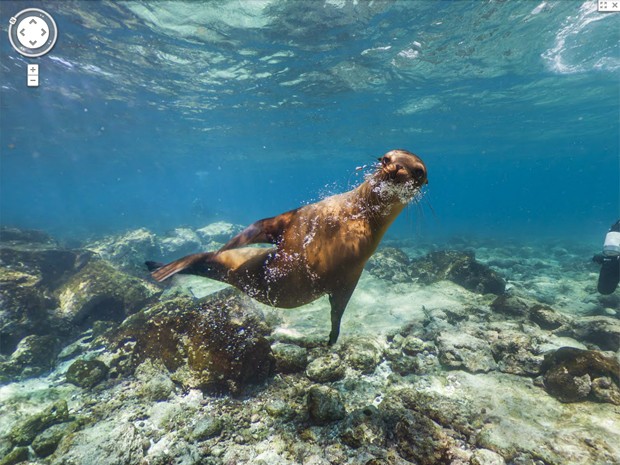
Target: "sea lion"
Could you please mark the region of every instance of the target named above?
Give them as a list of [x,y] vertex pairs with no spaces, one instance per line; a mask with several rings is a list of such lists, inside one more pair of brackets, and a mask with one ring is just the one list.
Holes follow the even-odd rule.
[[[337,341],[342,315],[359,279],[366,262],[375,250],[387,229],[407,204],[417,196],[423,185],[427,184],[427,170],[421,159],[406,150],[392,150],[381,157],[375,171],[366,177],[365,181],[355,189],[254,223],[232,239],[217,251],[193,254],[162,266],[153,262],[146,262],[155,280],[162,281],[177,273],[203,276],[230,284],[262,303],[281,308],[294,308],[311,302],[325,294],[329,295],[331,307],[331,331],[328,338],[330,346]],[[243,246],[258,243],[274,244],[271,248]]]

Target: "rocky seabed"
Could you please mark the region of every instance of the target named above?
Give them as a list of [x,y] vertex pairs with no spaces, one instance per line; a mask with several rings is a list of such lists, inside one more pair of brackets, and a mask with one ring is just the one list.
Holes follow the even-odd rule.
[[[170,259],[186,253],[217,248],[240,229],[236,226],[218,222],[198,230],[180,228],[162,237],[143,229],[67,249],[40,232],[3,229],[0,234],[0,465],[25,464],[68,465],[237,465],[324,465],[335,464],[368,465],[442,464],[501,465],[620,464],[620,309],[617,297],[599,297],[593,292],[597,270],[579,258],[580,251],[557,247],[545,262],[539,259],[535,247],[496,248],[475,241],[447,251],[431,244],[416,248],[392,242],[374,254],[357,291],[359,303],[346,312],[339,344],[326,347],[328,314],[314,310],[275,310],[262,306],[231,288],[208,287],[199,292],[182,277],[165,287],[153,284],[140,264],[146,259]],[[390,325],[367,332],[359,321],[382,303],[362,300],[367,289],[377,289],[388,295],[405,292],[417,306]],[[316,332],[290,330],[295,324],[320,327]],[[289,311],[298,320],[285,320]]]

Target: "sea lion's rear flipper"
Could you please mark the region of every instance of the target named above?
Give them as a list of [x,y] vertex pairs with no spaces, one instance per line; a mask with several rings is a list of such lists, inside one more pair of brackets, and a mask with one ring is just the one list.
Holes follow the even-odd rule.
[[295,209],[281,214],[277,216],[257,221],[248,227],[225,244],[219,251],[223,251],[241,247],[251,244],[262,243],[277,244],[281,239],[284,232],[299,209]]
[[156,281],[160,282],[178,273],[189,274],[195,274],[204,276],[208,276],[207,272],[209,271],[208,261],[211,255],[212,257],[214,253],[208,252],[206,253],[200,253],[189,255],[165,265],[155,262],[150,261],[145,263],[151,272],[152,271],[151,275]]
[[150,261],[146,261],[145,264],[146,265],[149,272],[152,272],[164,266],[165,264],[161,262]]

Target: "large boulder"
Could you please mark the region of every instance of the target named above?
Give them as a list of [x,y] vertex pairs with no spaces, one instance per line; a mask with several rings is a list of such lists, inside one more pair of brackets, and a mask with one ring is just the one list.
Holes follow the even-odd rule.
[[243,230],[243,226],[233,224],[221,221],[210,224],[202,228],[196,230],[196,234],[200,237],[204,245],[215,244],[224,244],[234,236]]
[[162,257],[167,260],[170,260],[201,251],[203,247],[202,242],[198,234],[189,228],[176,228],[169,232],[163,237],[159,241]]
[[497,369],[497,365],[492,354],[491,348],[488,342],[484,340],[467,333],[461,332],[441,332],[436,339],[437,348],[441,364],[448,368],[457,369],[462,369],[473,373],[480,372],[486,372]]
[[16,349],[18,343],[26,336],[49,334],[59,335],[66,334],[67,328],[54,318],[50,311],[59,305],[54,293],[55,289],[83,267],[90,259],[92,255],[89,251],[64,249],[42,233],[23,231],[12,229],[2,229],[0,233],[0,354],[9,355]]
[[476,261],[473,253],[454,251],[439,251],[430,253],[424,257],[410,261],[410,276],[422,284],[428,284],[443,280],[449,280],[473,292],[484,294],[503,294],[505,290],[505,282],[497,273],[487,266]]
[[144,228],[139,228],[119,235],[107,237],[103,239],[89,243],[85,248],[93,252],[121,269],[131,272],[141,273],[145,273],[144,261],[147,260],[159,259],[161,255],[159,242],[155,234]]
[[596,344],[600,349],[605,350],[617,351],[620,350],[620,320],[611,317],[603,316],[592,316],[590,317],[575,318],[567,325],[558,329],[555,334],[569,336],[581,341]]
[[370,274],[379,278],[395,282],[411,282],[411,277],[409,272],[410,260],[406,253],[397,248],[391,247],[386,247],[378,250],[367,262],[366,267]]
[[171,373],[172,379],[188,388],[199,388],[209,392],[229,391],[233,393],[239,393],[246,385],[263,381],[272,373],[275,364],[270,345],[265,337],[271,330],[265,323],[261,313],[250,299],[231,288],[197,301],[185,298],[176,298],[158,303],[139,312],[124,321],[119,328],[106,335],[110,348],[119,356],[111,363],[114,370],[131,373],[141,363],[148,359],[160,361]]
[[119,322],[140,309],[148,300],[161,292],[158,287],[146,281],[118,271],[105,261],[98,259],[94,259],[73,276],[56,291],[59,303],[59,307],[52,312],[56,318],[66,321],[70,324],[84,328],[98,320]]
[[49,335],[29,335],[21,340],[8,360],[4,362],[0,362],[0,382],[31,377],[40,375],[49,371],[53,368],[57,355],[60,350],[59,341],[56,337]]
[[548,393],[562,402],[577,402],[587,400],[592,400],[600,402],[608,402],[620,406],[620,361],[599,351],[577,349],[572,347],[563,347],[555,351],[546,354],[542,366],[542,371],[544,375],[544,386]]

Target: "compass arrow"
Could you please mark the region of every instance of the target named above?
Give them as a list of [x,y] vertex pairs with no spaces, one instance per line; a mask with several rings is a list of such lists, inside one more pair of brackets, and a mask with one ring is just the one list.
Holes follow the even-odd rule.
[[29,42],[33,47],[37,42],[37,40],[32,41],[31,39]]
[[23,28],[20,32],[21,35],[24,36],[26,35],[24,31],[25,31],[25,28]]
[[28,23],[31,24],[37,24],[36,18],[35,20],[34,18]]
[[41,36],[44,36],[47,32],[46,30],[42,28],[41,31],[42,31]]

